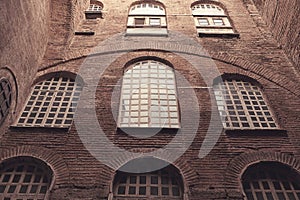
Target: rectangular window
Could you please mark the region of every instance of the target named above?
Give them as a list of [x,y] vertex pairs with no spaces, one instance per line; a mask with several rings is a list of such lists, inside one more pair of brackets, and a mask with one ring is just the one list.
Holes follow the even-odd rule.
[[134,21],[135,25],[139,26],[143,26],[145,23],[145,18],[135,18]]
[[149,24],[152,26],[160,26],[161,24],[160,18],[150,18],[149,20]]
[[209,25],[209,22],[207,18],[198,18],[199,25],[201,26],[205,26]]
[[213,21],[214,25],[221,26],[225,25],[224,24],[223,20],[221,19],[213,19]]

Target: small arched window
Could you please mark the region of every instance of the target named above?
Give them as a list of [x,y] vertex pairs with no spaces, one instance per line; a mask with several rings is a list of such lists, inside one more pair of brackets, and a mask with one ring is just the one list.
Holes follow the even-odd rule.
[[165,168],[154,172],[139,174],[130,173],[118,172],[114,181],[114,196],[118,198],[125,197],[132,199],[138,199],[142,198],[145,199],[160,198],[176,200],[183,200],[183,192],[182,179],[180,175],[174,169],[170,167]]
[[218,3],[211,1],[213,2],[207,3],[208,2],[203,3],[199,3],[193,4],[191,8],[197,30],[198,33],[200,37],[205,36],[221,36],[225,35],[234,36],[239,36],[235,32],[230,21],[228,16],[224,9]]
[[289,167],[279,163],[273,162],[260,162],[262,163],[255,164],[249,167],[245,172],[242,177],[242,183],[244,192],[247,200],[300,200],[300,175]]
[[48,127],[67,128],[71,126],[73,119],[74,114],[79,100],[80,93],[82,89],[82,85],[78,83],[73,79],[65,77],[53,77],[51,78],[40,82],[35,85],[28,100],[18,121],[17,126],[30,127]]
[[9,112],[9,109],[11,105],[12,99],[12,91],[11,86],[8,80],[4,78],[0,79],[0,125],[2,124]]
[[123,77],[122,89],[119,116],[119,127],[144,127],[167,128],[179,128],[179,115],[176,88],[175,75],[173,69],[165,64],[152,60],[145,60],[134,64],[128,68]]
[[143,2],[135,4],[134,5],[130,7],[128,18],[127,27],[127,35],[167,35],[167,26],[165,8],[159,3],[154,3]]
[[257,86],[249,82],[241,80],[225,80],[214,84],[214,91],[217,103],[218,108],[224,128],[241,129],[278,129],[272,113],[268,106],[266,99],[263,95],[261,89]]
[[44,163],[36,159],[31,158],[27,157],[20,157],[16,158],[10,159],[0,165],[0,193],[1,199],[8,200],[12,199],[29,200],[37,200],[46,199],[52,180],[52,170]]
[[86,19],[93,19],[100,18],[102,17],[102,13],[103,5],[100,1],[96,0],[90,0],[90,3],[88,9],[85,11]]

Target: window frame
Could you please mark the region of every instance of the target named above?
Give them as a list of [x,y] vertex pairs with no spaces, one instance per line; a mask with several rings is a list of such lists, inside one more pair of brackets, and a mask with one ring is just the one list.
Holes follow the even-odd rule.
[[[270,106],[268,100],[264,94],[260,86],[251,82],[252,81],[246,81],[242,79],[226,79],[214,83],[213,88],[215,98],[217,107],[222,124],[224,129],[233,130],[279,130],[279,126],[276,118],[272,111]],[[252,88],[248,91],[247,87]]]
[[[12,87],[8,79],[4,78],[0,78],[0,86],[2,90],[0,92],[0,115],[2,115],[0,119],[0,124],[1,126],[4,122],[9,113],[10,108],[12,104]],[[5,104],[5,108],[4,110],[4,106]]]
[[[119,198],[123,197],[138,198],[163,198],[175,200],[183,200],[183,189],[181,177],[177,172],[172,169],[168,168],[164,168],[164,169],[153,172],[145,173],[132,173],[118,172],[114,181],[113,192],[114,196]],[[135,193],[130,193],[130,189],[132,189],[134,188]],[[146,180],[141,183],[141,177]],[[140,191],[141,187],[145,192],[141,193]],[[121,186],[122,188],[122,194],[119,193]],[[168,194],[162,194],[167,191]],[[134,179],[135,181],[130,182]],[[177,191],[178,195],[175,194]]]
[[[263,199],[274,199],[274,197],[281,199],[282,195],[286,200],[293,199],[300,199],[300,183],[299,185],[300,174],[294,170],[291,170],[291,167],[285,165],[277,162],[263,162],[252,165],[248,168],[243,174],[240,181],[241,188],[246,200],[251,200],[255,198],[258,199],[262,198]],[[293,198],[290,198],[289,195],[293,195]],[[288,175],[287,172],[291,172]],[[278,196],[279,193],[281,197]]]
[[23,108],[17,120],[15,127],[21,127],[44,128],[70,128],[73,123],[74,117],[75,112],[79,101],[81,92],[83,88],[83,83],[79,82],[74,79],[67,76],[51,76],[51,77],[38,82],[33,85],[31,92],[27,99],[26,103]]
[[[177,91],[176,76],[173,68],[161,62],[151,59],[143,60],[134,63],[124,71],[121,90],[117,127],[122,130],[136,128],[140,129],[144,128],[149,129],[180,129],[180,109],[178,99],[177,97],[178,93]],[[152,82],[153,76],[160,84],[161,77],[154,77],[154,73],[150,74],[148,70],[152,70],[150,64],[154,64],[157,70],[164,70],[158,67],[163,67],[169,74],[164,74],[170,78],[163,84],[157,85],[157,95],[152,93],[152,89],[154,90],[151,85],[156,83]],[[158,117],[151,117],[151,108],[149,101],[155,105],[158,105],[155,102],[163,101],[161,103],[167,100],[167,104],[162,104],[162,106],[167,108],[167,117],[160,115],[166,111],[161,111],[161,105],[159,102],[159,106]],[[138,118],[138,121],[135,123],[130,123],[131,119],[131,111],[132,101],[138,101],[138,109],[136,110]],[[138,79],[133,79],[133,73],[130,79],[124,79],[126,78],[125,74],[130,70],[134,70],[134,67],[139,67],[141,72],[140,73]],[[130,94],[126,94],[125,90],[125,86],[131,88],[136,85],[137,83],[138,87],[139,98],[135,100],[131,97],[135,94],[131,94],[132,91],[133,90],[129,90]],[[139,86],[146,80],[144,79],[147,78],[147,85],[146,94],[141,93],[143,89]],[[142,108],[142,95],[148,99],[147,108]],[[148,122],[143,122],[139,120],[146,117],[148,118]],[[152,120],[158,118],[159,122],[152,124]],[[146,69],[142,69],[144,63],[148,64]],[[164,91],[165,89],[168,93],[159,93],[160,90]],[[124,94],[127,96],[129,95],[131,99],[125,99]],[[142,112],[147,112],[148,114],[142,117]],[[141,71],[147,71],[147,74],[142,74]],[[128,111],[125,110],[125,105],[129,106],[128,107]],[[168,122],[161,123],[163,119],[168,121]],[[128,123],[124,122],[124,119],[128,119]],[[128,101],[128,104],[123,104],[124,101]],[[128,112],[128,115],[125,115],[125,112]],[[172,115],[176,112],[176,116]],[[123,118],[124,116],[128,116],[127,118]],[[157,101],[154,96],[157,96]],[[161,99],[162,96],[165,99]],[[144,78],[141,76],[146,76]],[[153,126],[155,124],[158,126]],[[161,87],[165,86],[166,88]]]

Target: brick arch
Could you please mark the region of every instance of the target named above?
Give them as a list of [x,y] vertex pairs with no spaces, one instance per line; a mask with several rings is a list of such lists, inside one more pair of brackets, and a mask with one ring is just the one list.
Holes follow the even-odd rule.
[[[81,51],[69,52],[65,60],[55,63],[43,67],[40,71],[55,67],[56,65],[67,63],[72,61],[89,57],[97,56],[112,53],[110,54],[128,52],[138,50],[165,51],[172,52],[178,54],[183,54],[197,56],[201,57],[210,58],[217,61],[232,65],[237,68],[244,71],[249,74],[253,73],[252,74],[265,79],[281,87],[299,97],[300,95],[300,89],[299,91],[300,84],[292,80],[297,77],[291,77],[283,76],[271,69],[255,63],[249,61],[242,58],[225,53],[212,52],[210,53],[204,52],[200,45],[198,46],[188,45],[181,41],[174,43],[165,43],[161,42],[145,41],[142,43],[130,43],[130,41],[122,41],[123,34],[119,34],[111,39],[119,42],[116,45],[114,41],[110,40],[95,49],[95,52],[91,54],[89,49]],[[170,38],[174,38],[178,37],[175,32],[170,34]]]
[[299,160],[293,156],[288,154],[277,152],[272,152],[268,151],[270,152],[257,152],[245,153],[233,159],[229,164],[226,170],[224,177],[224,184],[227,189],[238,189],[240,186],[240,181],[242,176],[244,172],[249,166],[259,162],[278,162],[286,165],[294,169],[298,172],[300,173],[300,160]]
[[68,167],[65,161],[55,152],[51,150],[42,147],[32,146],[19,146],[11,148],[3,149],[1,153],[0,154],[0,162],[2,162],[6,160],[11,158],[23,156],[32,157],[40,160],[44,162],[50,167],[53,172],[54,176],[54,187],[60,185],[68,185],[69,183],[70,176]]
[[65,77],[73,79],[77,82],[84,84],[83,78],[79,75],[73,72],[69,71],[54,71],[52,72],[44,73],[40,75],[38,75],[33,83],[33,85],[34,85],[40,82],[48,79],[54,77]]
[[[188,200],[189,199],[190,189],[189,191],[190,186],[194,184],[199,181],[198,175],[196,171],[184,160],[181,158],[180,158],[174,162],[170,162],[167,160],[151,156],[151,158],[163,161],[170,164],[172,166],[178,171],[182,179],[183,189],[183,198],[184,200]],[[114,182],[117,172],[117,170],[111,174],[110,184],[109,199],[110,200],[111,200],[113,196],[113,186]],[[135,159],[127,160],[127,162],[119,167],[120,168],[130,162],[136,159],[140,159],[138,158],[133,158]]]

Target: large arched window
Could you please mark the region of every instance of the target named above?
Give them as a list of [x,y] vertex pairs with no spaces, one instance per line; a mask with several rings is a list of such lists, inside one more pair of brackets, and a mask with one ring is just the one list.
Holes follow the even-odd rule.
[[152,60],[144,60],[136,63],[129,67],[124,74],[123,78],[121,98],[119,114],[119,127],[142,127],[165,128],[179,128],[179,116],[176,90],[175,75],[173,69],[162,63]]
[[268,106],[266,99],[263,95],[261,89],[256,85],[246,81],[236,79],[230,79],[221,81],[214,84],[214,91],[216,99],[219,112],[220,113],[223,125],[225,128],[242,129],[276,129],[278,128],[271,111]]
[[119,172],[117,174],[114,181],[114,196],[117,199],[142,199],[140,198],[147,199],[162,199],[160,198],[171,200],[183,200],[183,190],[182,179],[180,175],[176,170],[169,166],[163,169],[154,172],[139,174]]
[[208,3],[207,1],[201,3],[201,0],[200,3],[194,3],[191,8],[197,30],[198,33],[200,37],[205,36],[218,36],[226,35],[237,36],[232,26],[228,16],[224,9],[221,6],[219,2],[216,2],[212,1]]
[[11,106],[12,96],[11,86],[8,80],[3,78],[1,79],[0,80],[0,125],[2,124],[5,119],[6,116],[8,115],[10,106]]
[[17,123],[17,126],[30,127],[47,127],[68,128],[72,124],[73,118],[77,105],[82,87],[82,85],[77,83],[74,79],[69,78],[65,77],[52,77],[52,78],[42,81],[36,84],[33,89],[25,107]]
[[129,35],[159,35],[166,36],[167,34],[167,26],[165,9],[161,3],[145,2],[134,3],[130,8],[128,18],[127,26],[127,30],[126,34]]
[[52,181],[52,170],[44,163],[36,159],[31,158],[27,157],[17,157],[1,163],[0,168],[0,195],[1,199],[6,200],[10,200],[14,199],[21,200],[45,200]]
[[273,162],[262,162],[251,166],[246,170],[242,177],[243,189],[247,200],[300,200],[300,175],[289,167],[279,163]]

